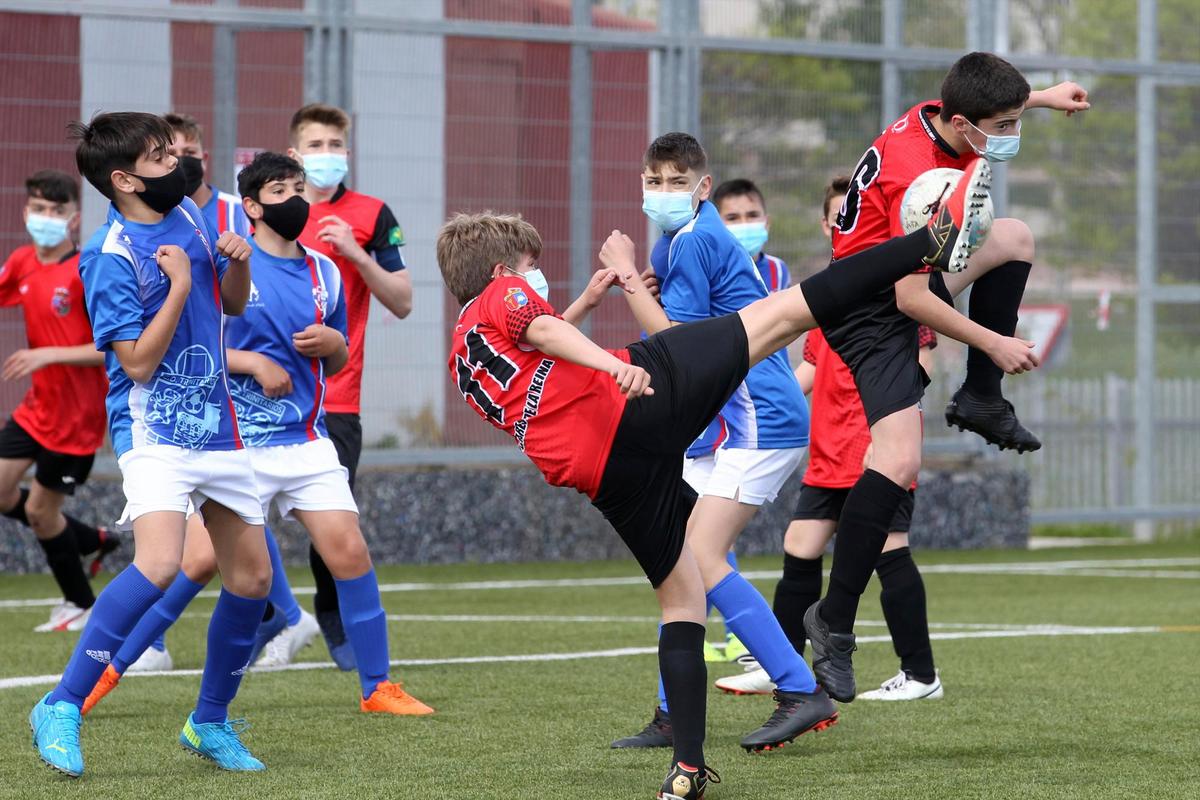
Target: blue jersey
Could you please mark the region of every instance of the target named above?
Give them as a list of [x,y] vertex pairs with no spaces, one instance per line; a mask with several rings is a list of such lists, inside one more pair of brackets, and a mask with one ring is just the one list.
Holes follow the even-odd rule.
[[780,258],[760,252],[755,262],[755,264],[769,294],[789,288],[790,284],[790,272],[786,263]]
[[210,185],[211,196],[209,200],[201,210],[212,231],[218,236],[223,233],[230,230],[244,238],[249,238],[251,234],[251,228],[249,220],[238,197],[221,191]]
[[[81,251],[80,272],[97,348],[106,352],[106,367],[110,383],[106,401],[111,441],[118,457],[135,447],[162,443],[191,449],[226,450],[242,447],[229,393],[223,337],[220,283],[229,263],[213,249],[215,237],[196,205],[187,197],[158,223],[145,224],[128,221],[112,206],[106,223],[94,234]],[[165,355],[147,383],[137,383],[127,375],[110,347],[114,341],[137,340],[159,311],[168,295],[170,282],[157,265],[155,254],[160,245],[178,245],[190,258],[192,287]]]
[[[668,318],[678,322],[690,322],[734,313],[768,294],[767,286],[751,258],[725,226],[712,204],[704,201],[691,221],[676,233],[670,244],[667,273],[661,277],[661,299]],[[721,447],[753,449],[778,449],[807,446],[809,425],[807,405],[787,358],[786,350],[781,349],[751,368],[746,378],[723,408],[718,419],[725,427],[726,438]]]
[[226,343],[229,348],[260,353],[282,367],[291,377],[293,392],[283,397],[267,398],[258,382],[250,375],[232,374],[230,380],[233,400],[245,444],[252,447],[294,444],[327,437],[324,417],[325,377],[322,359],[303,357],[292,345],[292,335],[315,323],[327,325],[347,336],[346,307],[340,272],[329,258],[306,247],[304,258],[282,258],[265,253],[251,240],[253,247],[251,258],[252,289],[244,315],[226,319]]

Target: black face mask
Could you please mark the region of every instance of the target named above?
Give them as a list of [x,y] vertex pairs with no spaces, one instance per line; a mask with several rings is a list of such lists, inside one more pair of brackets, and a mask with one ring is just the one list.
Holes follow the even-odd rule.
[[204,176],[204,167],[202,159],[192,156],[180,156],[179,162],[182,167],[185,178],[185,192],[186,196],[191,196],[199,189],[203,182]]
[[307,223],[309,215],[309,204],[302,195],[294,195],[282,203],[270,204],[259,204],[263,210],[262,222],[280,236],[289,241],[295,241],[300,235]]
[[141,200],[154,211],[160,214],[165,214],[180,204],[186,194],[186,178],[181,164],[177,163],[173,171],[165,175],[157,177],[146,177],[130,172],[129,174],[140,179],[145,186],[144,190],[136,193]]

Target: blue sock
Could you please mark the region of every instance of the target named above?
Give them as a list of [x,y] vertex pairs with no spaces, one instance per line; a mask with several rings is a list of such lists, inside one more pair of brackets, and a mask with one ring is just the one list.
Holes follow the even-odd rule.
[[196,723],[224,722],[227,718],[229,706],[236,694],[253,648],[258,628],[268,602],[266,598],[246,598],[234,594],[227,589],[222,589],[212,616],[208,631],[206,661],[194,716]]
[[[669,713],[669,708],[666,695],[665,685],[660,671],[658,674],[658,679],[657,684],[658,692],[659,708],[665,713]],[[658,633],[660,639],[663,625],[660,620],[658,624]]]
[[130,565],[114,578],[101,593],[92,608],[91,615],[59,682],[48,700],[48,704],[65,701],[81,707],[112,657],[138,621],[164,593],[146,578],[135,565]]
[[745,645],[781,691],[811,693],[817,689],[812,672],[787,639],[771,609],[761,594],[738,572],[731,572],[706,594],[723,615],[727,626]]
[[382,606],[375,572],[373,568],[360,577],[346,580],[335,580],[342,623],[355,656],[364,699],[374,692],[377,684],[388,679],[389,663],[386,616]]
[[[727,562],[734,571],[738,572],[738,560],[734,551],[730,550],[727,554]],[[727,641],[732,633],[727,623],[724,625],[725,635]],[[708,601],[711,610],[711,603],[706,594],[706,601]]]
[[268,598],[276,607],[285,614],[289,627],[298,624],[301,618],[301,610],[290,587],[277,543],[269,527],[265,527],[266,542],[271,561],[273,576]]
[[123,675],[127,668],[138,659],[153,642],[159,650],[165,649],[164,636],[166,630],[175,622],[198,593],[203,589],[203,585],[190,580],[181,570],[164,595],[145,613],[125,640],[112,660],[112,665],[118,673]]

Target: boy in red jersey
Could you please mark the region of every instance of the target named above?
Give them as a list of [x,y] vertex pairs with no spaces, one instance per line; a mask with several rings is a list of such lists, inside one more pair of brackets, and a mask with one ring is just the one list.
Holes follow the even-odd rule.
[[[815,673],[826,691],[837,700],[849,703],[856,695],[851,655],[855,648],[853,630],[858,601],[878,561],[890,525],[918,472],[921,454],[922,424],[919,403],[924,387],[917,361],[918,322],[969,345],[967,379],[948,407],[947,418],[953,424],[976,431],[992,443],[1022,451],[1039,448],[1041,443],[1022,427],[999,389],[1002,373],[1022,373],[1037,366],[1031,343],[1012,337],[1033,254],[1033,240],[1027,225],[1005,218],[994,222],[989,238],[972,257],[968,268],[944,280],[914,261],[912,273],[864,303],[837,326],[823,327],[826,340],[851,370],[871,428],[872,454],[866,469],[849,494],[841,515],[827,594],[806,612],[804,626],[812,646]],[[1013,65],[989,53],[970,53],[953,64],[942,85],[941,101],[918,104],[885,130],[859,160],[833,232],[834,266],[902,230],[899,211],[906,188],[922,173],[938,167],[964,168],[982,156],[989,161],[1007,161],[1019,148],[1020,116],[1026,108],[1047,107],[1072,113],[1088,108],[1085,90],[1070,81],[1036,93]],[[974,281],[969,318],[958,313],[949,300]]]
[[[79,186],[71,176],[55,170],[42,170],[26,180],[25,226],[34,242],[14,250],[0,270],[0,306],[22,306],[28,346],[9,355],[0,374],[5,381],[31,377],[31,387],[0,433],[0,513],[32,528],[65,599],[35,631],[83,630],[95,598],[79,558],[83,554],[97,553],[90,569],[94,576],[103,557],[118,546],[118,540],[102,528],[91,527],[61,512],[64,501],[88,478],[96,451],[104,441],[106,380],[102,354],[95,350],[78,271],[79,254],[75,244],[79,225]],[[36,472],[29,490],[18,487],[21,477],[36,463]]]
[[[348,172],[350,118],[343,110],[326,104],[309,104],[296,111],[290,123],[290,156],[303,163],[306,176],[305,196],[310,205],[309,221],[298,241],[332,259],[341,273],[346,293],[349,347],[348,364],[329,380],[325,403],[327,428],[353,488],[362,447],[362,428],[359,414],[365,334],[372,295],[397,318],[405,318],[412,309],[412,285],[403,254],[404,234],[392,211],[382,200],[347,189],[342,182]],[[316,585],[314,610],[332,656],[342,670],[355,669],[354,656],[342,627],[335,582],[328,568],[315,549],[310,547],[310,562]]]
[[615,230],[600,252],[602,264],[583,294],[559,316],[545,301],[546,279],[534,263],[543,246],[538,232],[517,216],[456,214],[439,232],[436,255],[446,286],[463,306],[452,337],[448,369],[465,402],[489,423],[511,435],[549,483],[585,492],[627,544],[655,589],[664,619],[659,638],[659,667],[672,716],[674,761],[657,797],[669,800],[698,800],[714,775],[704,762],[706,670],[703,659],[705,590],[696,560],[684,543],[687,522],[696,498],[682,478],[684,452],[735,391],[751,367],[818,324],[834,325],[851,309],[907,272],[913,259],[945,268],[961,264],[979,212],[967,200],[987,192],[987,169],[971,168],[926,230],[898,238],[847,260],[847,269],[823,271],[792,288],[757,301],[737,313],[675,326],[615,352],[599,348],[575,327],[617,282],[636,303],[644,303],[649,291],[638,277],[635,248],[628,237]]

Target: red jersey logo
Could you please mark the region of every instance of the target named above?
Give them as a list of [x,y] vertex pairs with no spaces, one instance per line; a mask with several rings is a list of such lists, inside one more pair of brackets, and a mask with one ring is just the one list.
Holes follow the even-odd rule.
[[51,301],[52,309],[60,316],[66,316],[70,311],[71,307],[69,291],[66,287],[56,287]]
[[516,287],[511,287],[506,290],[503,300],[506,307],[511,311],[515,311],[529,303],[528,296],[522,288]]

